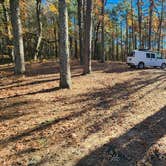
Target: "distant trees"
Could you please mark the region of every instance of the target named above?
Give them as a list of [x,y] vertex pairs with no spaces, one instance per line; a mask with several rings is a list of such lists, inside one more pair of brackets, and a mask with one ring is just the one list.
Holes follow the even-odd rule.
[[[7,7],[5,1],[6,0],[1,0],[0,2],[2,5],[3,17],[2,21],[3,19],[4,27],[7,39],[7,44],[11,46],[12,44],[12,35],[10,25],[9,10],[8,12]],[[10,50],[10,55],[13,62],[14,60],[14,53],[13,46]]]
[[21,22],[20,13],[19,0],[10,0],[11,19],[13,32],[14,42],[14,48],[15,64],[15,73],[18,74],[23,74],[25,71],[24,54],[23,38],[22,33],[22,26]]
[[[91,72],[91,60],[93,59],[104,63],[106,60],[119,61],[125,61],[126,57],[133,49],[140,48],[148,48],[153,50],[164,52],[164,27],[166,23],[164,18],[165,14],[165,0],[150,0],[146,1],[140,0],[135,1],[131,0],[122,0],[116,4],[112,5],[110,1],[102,0],[61,0],[50,0],[43,3],[42,0],[21,0],[0,0],[0,59],[2,56],[2,59],[7,55],[11,54],[12,44],[14,44],[15,52],[15,70],[17,74],[24,73],[25,69],[24,60],[24,47],[25,49],[25,60],[38,59],[40,54],[42,55],[41,59],[53,58],[60,59],[61,76],[60,87],[71,87],[71,82],[69,58],[69,53],[71,59],[79,60],[83,68],[83,74],[87,74]],[[66,6],[62,6],[63,2]]]

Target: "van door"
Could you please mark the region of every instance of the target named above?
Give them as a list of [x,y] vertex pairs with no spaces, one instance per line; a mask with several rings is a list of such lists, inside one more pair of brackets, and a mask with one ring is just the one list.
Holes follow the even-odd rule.
[[155,66],[159,66],[157,67],[161,66],[162,62],[162,55],[159,53],[157,53],[156,56],[156,61]]
[[156,66],[156,61],[157,63],[156,59],[157,61],[156,56],[154,53],[151,53],[151,59],[150,66]]
[[146,66],[150,66],[151,64],[151,54],[150,53],[146,53],[146,57],[144,61],[145,65]]

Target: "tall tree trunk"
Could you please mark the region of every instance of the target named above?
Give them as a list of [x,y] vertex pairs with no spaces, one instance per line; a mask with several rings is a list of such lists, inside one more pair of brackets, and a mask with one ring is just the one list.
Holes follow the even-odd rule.
[[149,15],[149,30],[148,43],[148,49],[151,49],[151,42],[152,28],[152,22],[153,12],[154,4],[154,0],[150,0],[150,4]]
[[161,35],[162,25],[164,13],[164,0],[162,0],[161,3],[161,13],[159,25],[159,28],[158,33],[159,31],[158,36],[158,41],[157,44],[158,42],[157,50],[160,51],[161,43]]
[[119,61],[119,45],[118,42],[119,44],[118,33],[118,25],[116,23],[116,60]]
[[101,35],[101,62],[104,63],[105,63],[105,59],[104,46],[104,40],[105,42],[104,37],[104,20],[105,6],[105,0],[102,0],[102,7],[101,11],[102,19],[101,26],[102,30]]
[[137,48],[137,35],[136,33],[134,38],[135,42],[135,46],[134,46],[136,50]]
[[83,59],[83,0],[77,0],[78,6],[78,11],[77,12],[78,16],[78,20],[79,32],[79,47],[80,51],[79,49],[80,64],[83,65],[84,64]]
[[86,9],[85,24],[85,29],[84,27],[85,31],[84,33],[85,35],[85,49],[84,47],[85,54],[84,52],[85,59],[84,70],[83,74],[90,74],[91,72],[91,55],[92,51],[91,53],[92,37],[92,16],[93,4],[93,0],[87,0],[86,5]]
[[41,0],[36,0],[36,12],[37,20],[38,32],[38,36],[36,48],[34,58],[34,60],[37,60],[39,55],[40,48],[42,39],[42,29],[41,14]]
[[74,54],[76,59],[78,59],[78,48],[77,50],[78,46],[77,43],[77,39],[75,39],[75,50]]
[[129,45],[128,42],[129,44],[128,35],[129,37],[128,32],[128,26],[129,28],[128,23],[128,12],[126,15],[126,49],[125,47],[126,51],[124,59],[128,54],[129,46]]
[[21,22],[20,13],[19,0],[10,0],[11,19],[13,31],[14,43],[14,47],[15,63],[15,73],[18,74],[23,74],[25,71],[24,53],[23,39],[22,34],[22,26]]
[[55,44],[55,53],[56,59],[58,56],[58,48],[57,41],[58,43],[57,34],[57,27],[55,22],[54,28],[54,32]]
[[112,35],[112,61],[115,61],[115,43],[114,32]]
[[123,23],[121,21],[121,59],[123,62]]
[[134,21],[133,8],[133,0],[131,0],[131,12],[132,26],[132,47],[130,48],[134,49],[135,44],[134,41],[135,43],[134,36]]
[[60,39],[59,37],[60,43],[59,42],[60,52],[60,87],[63,88],[71,88],[71,77],[69,57],[69,44],[68,39],[69,41],[68,32],[68,14],[66,0],[59,0],[59,21]]
[[94,45],[94,57],[95,61],[97,59],[99,59],[98,54],[97,44],[98,42],[98,37],[99,33],[100,21],[99,21],[96,26],[95,30],[95,34]]
[[142,41],[142,2],[143,4],[142,0],[138,0],[137,2],[138,12],[138,20],[139,34],[139,44],[140,46],[138,47],[143,48]]
[[69,46],[70,50],[69,48],[69,52],[71,56],[72,58],[73,56],[73,38],[70,34],[69,39]]

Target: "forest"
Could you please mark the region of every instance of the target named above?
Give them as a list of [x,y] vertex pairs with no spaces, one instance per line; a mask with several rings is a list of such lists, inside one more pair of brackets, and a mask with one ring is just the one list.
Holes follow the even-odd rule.
[[152,68],[147,68],[143,65],[142,70],[138,67],[132,68],[127,65],[128,57],[132,56],[134,50],[141,51],[147,51],[161,55],[160,59],[166,59],[166,0],[27,0],[0,0],[0,166],[35,166],[39,165],[50,166],[166,166],[166,71],[164,66]]

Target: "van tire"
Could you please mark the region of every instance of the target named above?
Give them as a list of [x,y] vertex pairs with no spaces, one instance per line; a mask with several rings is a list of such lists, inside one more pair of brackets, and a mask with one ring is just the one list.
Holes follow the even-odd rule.
[[162,63],[161,68],[164,69],[166,68],[166,64],[164,63]]
[[138,69],[144,69],[144,63],[142,62],[141,61],[138,65]]

